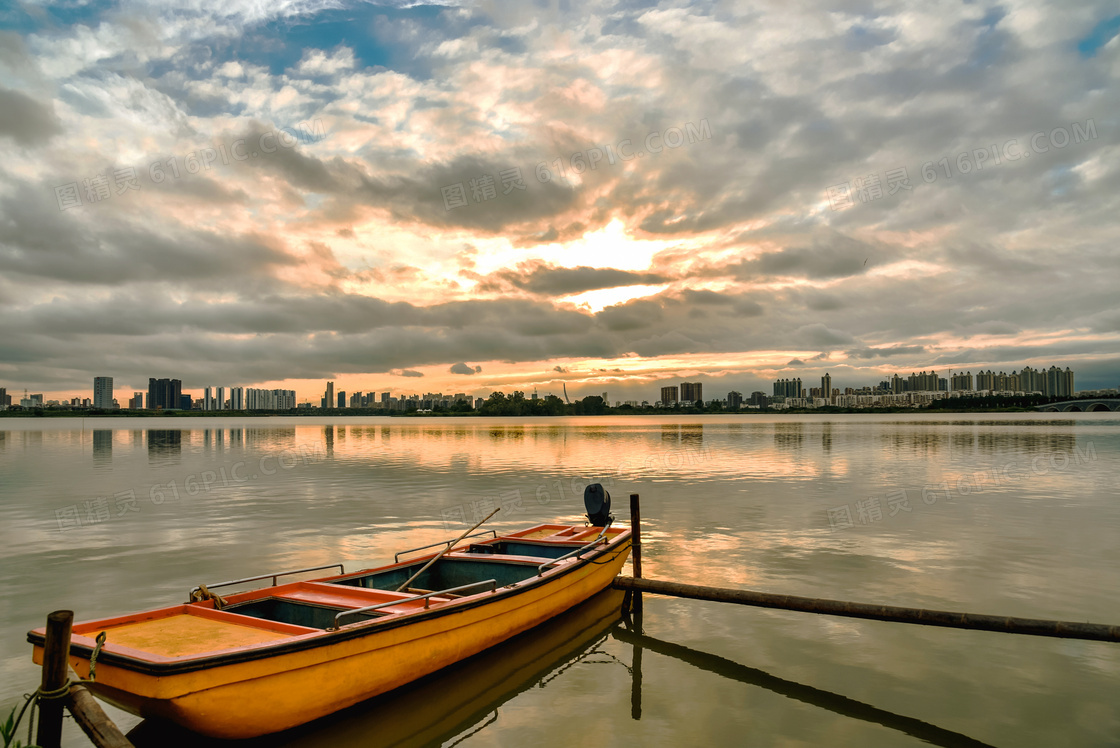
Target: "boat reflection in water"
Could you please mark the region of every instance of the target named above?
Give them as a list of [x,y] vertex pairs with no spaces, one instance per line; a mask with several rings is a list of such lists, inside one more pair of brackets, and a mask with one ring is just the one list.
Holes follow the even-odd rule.
[[252,740],[226,741],[201,736],[172,724],[148,720],[137,726],[128,736],[137,748],[185,748],[189,746],[222,746],[286,748],[334,748],[345,745],[359,745],[368,748],[438,745],[476,726],[481,729],[496,717],[496,709],[517,695],[546,681],[554,672],[593,653],[621,620],[622,592],[609,589],[549,621],[502,644],[401,689],[293,730]]

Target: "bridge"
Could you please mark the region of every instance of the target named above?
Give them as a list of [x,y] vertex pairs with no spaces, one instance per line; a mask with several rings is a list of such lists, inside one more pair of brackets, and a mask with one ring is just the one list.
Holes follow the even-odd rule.
[[1120,411],[1120,398],[1100,398],[1098,399],[1087,399],[1058,402],[1035,406],[1036,410],[1044,412],[1085,412]]

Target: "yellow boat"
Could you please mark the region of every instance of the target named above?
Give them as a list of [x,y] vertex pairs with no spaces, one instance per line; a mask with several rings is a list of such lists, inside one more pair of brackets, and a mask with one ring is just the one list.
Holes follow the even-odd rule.
[[[552,679],[584,658],[592,657],[622,619],[623,592],[608,588],[551,620],[504,643],[394,691],[298,728],[266,738],[268,745],[286,748],[337,748],[341,746],[361,746],[365,748],[420,748],[442,745],[492,720],[503,706],[526,691],[550,687]],[[238,745],[229,741],[207,739],[166,721],[144,720],[126,735],[136,748],[191,748]]]
[[[544,524],[511,534],[478,539],[458,546],[454,540],[399,553],[395,564],[351,573],[341,573],[308,581],[279,583],[280,577],[332,567],[277,573],[195,588],[190,602],[151,611],[74,624],[70,660],[77,674],[86,677],[99,632],[107,634],[97,658],[95,693],[105,700],[137,715],[170,720],[203,735],[234,739],[249,738],[294,727],[387,692],[471,656],[542,623],[602,591],[620,571],[630,551],[631,530],[609,526]],[[211,591],[270,578],[271,586],[221,597]],[[41,662],[44,628],[29,632],[36,662]],[[401,562],[400,556],[440,546],[444,549]]]

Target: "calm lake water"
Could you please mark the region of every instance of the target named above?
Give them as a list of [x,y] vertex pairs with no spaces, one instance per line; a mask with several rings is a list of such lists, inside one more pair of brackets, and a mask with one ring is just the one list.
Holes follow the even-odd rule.
[[[348,570],[389,562],[395,552],[455,536],[494,507],[504,507],[490,525],[500,532],[549,521],[580,521],[583,486],[597,479],[612,493],[616,517],[627,520],[627,494],[641,494],[645,576],[667,580],[886,604],[1120,624],[1120,417],[1089,414],[997,415],[612,417],[560,419],[11,419],[0,421],[0,700],[5,713],[39,682],[24,635],[54,609],[72,608],[80,620],[179,603],[196,584],[344,561]],[[666,746],[1120,746],[1120,645],[900,625],[647,596],[640,632],[618,621],[618,595],[607,594],[532,634],[402,693],[359,707],[313,728],[266,739],[259,745]],[[110,709],[111,716],[142,745],[204,745]],[[85,744],[68,720],[65,744]]]

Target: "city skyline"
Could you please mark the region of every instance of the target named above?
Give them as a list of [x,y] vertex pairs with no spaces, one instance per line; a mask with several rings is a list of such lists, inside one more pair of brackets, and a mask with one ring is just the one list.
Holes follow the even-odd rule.
[[[896,371],[877,382],[839,385],[827,371],[820,376],[820,387],[812,387],[812,380],[799,377],[779,379],[770,383],[770,395],[762,388],[745,390],[752,393],[744,398],[742,391],[731,389],[721,398],[703,398],[703,382],[680,382],[660,385],[658,397],[631,397],[627,392],[615,398],[614,404],[648,402],[662,404],[721,401],[757,405],[762,398],[821,399],[833,400],[838,395],[916,392],[1037,392],[1047,396],[1075,396],[1081,392],[1116,391],[1118,387],[1077,387],[1073,370],[1052,365],[1039,371],[1029,366],[1010,372],[978,369],[975,375],[969,370],[946,370],[943,377],[936,371],[911,372],[906,378]],[[94,376],[93,399],[69,395],[58,397],[37,393],[31,396],[41,403],[54,401],[64,404],[98,407],[98,393],[122,409],[145,409],[174,407],[199,409],[204,411],[289,409],[303,406],[337,409],[396,407],[397,402],[440,399],[473,403],[484,399],[492,392],[512,392],[518,389],[463,392],[446,395],[429,392],[421,396],[418,391],[374,388],[351,391],[336,389],[334,380],[328,380],[320,397],[300,396],[295,390],[216,386],[203,387],[198,398],[183,390],[181,380],[149,378],[148,392],[135,392],[123,406],[113,396],[113,377]],[[6,388],[0,388],[0,407],[11,403]],[[609,406],[608,392],[600,394]],[[531,398],[536,399],[539,393],[532,391]]]
[[[858,387],[869,386],[897,374],[902,375],[905,369],[887,366],[853,367],[841,363],[837,366],[812,366],[799,361],[795,366],[774,370],[788,372],[786,377],[756,378],[734,378],[730,375],[714,376],[703,371],[693,371],[689,374],[650,380],[646,376],[630,379],[618,376],[604,379],[602,371],[589,380],[566,379],[570,395],[579,392],[581,397],[602,392],[604,382],[623,399],[648,399],[650,390],[685,379],[698,380],[711,391],[769,392],[775,379],[800,377],[807,382],[831,373],[836,381],[859,381]],[[531,392],[535,389],[563,397],[561,380],[544,377],[539,381],[522,382],[519,376],[491,378],[492,384],[467,385],[462,376],[441,380],[412,376],[375,378],[365,375],[323,378],[338,383],[338,389],[363,392],[388,390],[409,392],[454,390],[467,392],[474,397],[484,397],[494,390]],[[293,390],[297,392],[297,402],[318,405],[321,396],[313,393],[322,388],[322,379],[295,380],[281,378],[254,384],[244,384],[241,379],[237,385],[222,385],[266,390]],[[940,374],[953,376],[969,371],[974,377],[981,371],[1008,372],[1039,367],[1048,368],[1053,363],[1045,358],[1026,361],[986,362],[978,366],[938,368]],[[1090,369],[1088,373],[1078,372],[1078,390],[1110,389],[1120,386],[1120,368],[1114,371]],[[28,390],[42,393],[45,399],[71,399],[79,392],[79,388],[55,391],[11,381],[0,381],[9,394]],[[133,392],[147,387],[138,387],[118,376],[108,376],[116,382],[116,392]],[[184,386],[183,389],[202,392],[212,379],[204,376],[205,384]],[[402,379],[417,383],[412,387],[392,382]],[[917,366],[904,373],[927,370],[931,367]],[[1062,368],[1071,367],[1071,359],[1063,359]],[[431,386],[437,381],[446,381],[447,387]],[[84,398],[88,387],[80,389]]]

